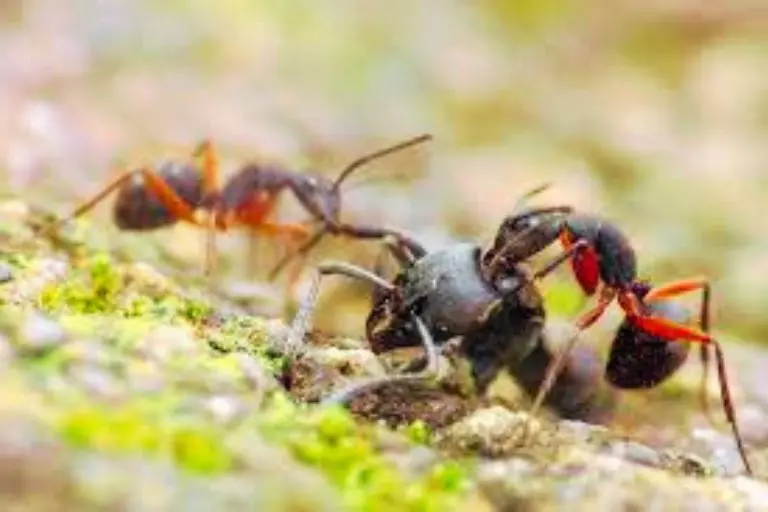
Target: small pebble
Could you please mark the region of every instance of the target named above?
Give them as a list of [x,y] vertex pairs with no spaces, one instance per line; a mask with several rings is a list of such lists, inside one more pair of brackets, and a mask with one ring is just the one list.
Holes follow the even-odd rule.
[[377,356],[369,350],[363,349],[344,350],[333,347],[326,347],[322,348],[315,348],[307,352],[306,357],[319,364],[342,370],[349,369],[350,371],[344,371],[345,374],[353,375],[372,376],[381,376],[386,374],[385,370]]
[[244,377],[252,389],[263,392],[270,391],[276,388],[279,385],[272,375],[261,365],[257,359],[245,353],[238,353],[233,355],[238,361]]
[[21,325],[17,333],[16,340],[17,347],[22,354],[32,356],[39,356],[49,352],[63,345],[67,339],[67,335],[63,327],[55,321],[39,313],[34,312],[28,314],[22,321]]
[[106,398],[117,398],[120,394],[120,387],[114,376],[109,372],[97,366],[89,365],[80,365],[71,369],[69,373],[73,380],[79,384],[88,392],[99,397]]
[[602,435],[607,435],[608,429],[602,426],[592,425],[585,422],[574,420],[563,420],[558,423],[558,433],[566,435],[571,441],[578,443],[583,443]]
[[534,470],[534,465],[530,461],[517,457],[504,460],[484,462],[478,469],[478,480],[481,482],[502,481],[508,479],[514,479],[531,474]]
[[0,262],[0,284],[10,282],[13,278],[13,273],[10,267],[5,262]]
[[643,444],[631,441],[620,441],[611,444],[610,453],[615,456],[632,462],[651,467],[660,467],[662,464],[662,457],[657,451]]
[[137,345],[139,352],[150,359],[162,364],[174,357],[196,354],[203,347],[202,342],[198,342],[188,330],[180,327],[166,326],[159,326],[146,335]]
[[743,472],[743,463],[736,447],[733,437],[730,433],[726,434],[709,428],[694,429],[686,447],[686,451],[690,451],[692,454],[697,455],[710,463],[722,474],[732,476]]
[[4,335],[0,334],[0,370],[4,370],[8,367],[14,356],[14,352],[11,343],[8,338]]
[[768,415],[762,407],[751,404],[744,404],[739,411],[739,424],[743,439],[748,444],[766,444],[768,441]]
[[241,416],[245,411],[245,407],[242,400],[234,396],[216,395],[207,399],[204,404],[205,408],[211,415],[216,422],[224,424],[229,423]]

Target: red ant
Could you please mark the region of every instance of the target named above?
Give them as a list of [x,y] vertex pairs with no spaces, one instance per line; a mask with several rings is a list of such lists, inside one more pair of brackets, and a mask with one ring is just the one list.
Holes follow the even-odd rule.
[[257,233],[303,240],[310,236],[307,224],[270,221],[270,217],[282,192],[289,189],[314,219],[323,223],[324,228],[299,251],[307,252],[327,232],[370,238],[386,237],[388,231],[344,224],[339,220],[341,201],[340,185],[357,169],[373,160],[431,139],[430,135],[425,134],[374,152],[352,161],[333,182],[321,174],[294,172],[276,167],[250,163],[245,165],[230,178],[222,188],[220,181],[218,155],[211,141],[206,140],[199,144],[192,155],[200,161],[200,166],[190,163],[164,162],[156,170],[148,166],[123,172],[90,199],[84,202],[49,228],[53,230],[90,210],[116,190],[118,191],[113,211],[114,222],[120,230],[145,231],[172,225],[180,221],[207,229],[206,274],[211,273],[215,256],[215,232],[237,227],[245,227]]
[[[609,382],[619,389],[652,388],[668,378],[685,362],[690,348],[687,342],[699,343],[704,370],[701,399],[708,413],[704,386],[708,377],[709,347],[714,347],[724,412],[731,426],[737,446],[747,472],[752,473],[737,423],[726,372],[723,350],[719,342],[709,334],[711,287],[707,280],[694,278],[675,281],[653,288],[646,282],[638,281],[636,255],[626,235],[611,223],[598,217],[582,214],[569,214],[553,220],[546,226],[533,226],[552,240],[559,238],[569,255],[572,269],[582,290],[588,295],[594,295],[602,283],[596,305],[578,318],[575,323],[578,332],[567,344],[550,366],[533,405],[531,413],[535,414],[548,393],[568,354],[576,342],[579,333],[594,324],[616,297],[626,316],[613,341],[606,376]],[[689,316],[681,304],[673,300],[676,296],[695,291],[702,291],[702,301],[698,328],[689,326]]]

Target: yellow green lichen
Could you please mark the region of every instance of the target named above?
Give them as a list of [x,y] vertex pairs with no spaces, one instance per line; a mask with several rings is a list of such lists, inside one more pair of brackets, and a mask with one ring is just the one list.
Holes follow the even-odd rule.
[[234,456],[222,443],[216,431],[199,423],[182,421],[170,414],[168,410],[143,406],[140,402],[122,406],[106,406],[88,405],[70,410],[59,419],[57,426],[62,438],[75,447],[91,449],[106,453],[127,455],[134,454],[148,454],[171,459],[182,469],[195,473],[212,474],[226,471],[232,467]]
[[320,470],[340,489],[348,505],[355,510],[446,510],[456,507],[467,490],[468,468],[459,462],[451,461],[437,463],[423,474],[410,476],[406,475],[379,451],[376,441],[376,427],[357,424],[347,411],[341,408],[324,408],[298,409],[286,403],[278,403],[265,413],[260,422],[261,431],[268,439],[286,446],[299,460]]
[[206,332],[204,336],[210,346],[217,351],[225,353],[232,352],[243,352],[254,356],[270,371],[275,374],[282,374],[288,361],[284,355],[274,348],[266,333],[264,320],[260,318],[247,316],[234,316],[225,320],[217,329]]
[[101,253],[84,259],[78,267],[69,272],[63,282],[48,283],[40,292],[37,299],[37,305],[41,310],[49,312],[90,315],[95,314],[109,314],[126,317],[149,317],[159,321],[173,322],[178,320],[196,323],[202,321],[210,311],[210,306],[202,302],[180,297],[170,292],[160,293],[155,289],[144,290],[133,281],[127,269],[111,259],[108,255]]

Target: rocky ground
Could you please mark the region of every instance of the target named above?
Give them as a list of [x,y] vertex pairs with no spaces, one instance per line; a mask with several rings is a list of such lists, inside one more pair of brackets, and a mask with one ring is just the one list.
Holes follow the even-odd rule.
[[[207,289],[202,279],[170,277],[149,265],[89,247],[87,227],[45,237],[34,234],[44,220],[22,202],[1,203],[0,322],[0,500],[3,510],[35,511],[56,510],[598,510],[759,510],[768,508],[768,487],[762,480],[768,461],[759,446],[760,414],[747,414],[751,458],[759,478],[745,477],[726,428],[680,428],[673,437],[658,436],[661,421],[645,403],[647,423],[658,427],[653,436],[620,422],[605,426],[537,417],[527,438],[521,434],[526,415],[521,402],[471,398],[448,388],[385,388],[354,401],[350,411],[310,403],[357,375],[385,372],[382,362],[357,341],[314,334],[299,351],[286,353],[284,322],[250,315]],[[685,389],[676,398],[681,405],[692,398]]]

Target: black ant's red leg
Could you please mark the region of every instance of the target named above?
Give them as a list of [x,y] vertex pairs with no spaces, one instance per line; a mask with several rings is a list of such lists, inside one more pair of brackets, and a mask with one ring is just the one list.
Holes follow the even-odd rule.
[[[710,333],[711,286],[705,278],[690,278],[688,279],[675,281],[653,288],[644,298],[644,302],[649,302],[671,298],[681,294],[700,290],[702,294],[700,306],[699,321],[701,330],[706,333]],[[700,357],[702,365],[702,378],[699,393],[699,397],[703,411],[710,423],[715,423],[709,404],[707,389],[707,383],[709,379],[709,365],[710,359],[709,348],[707,344],[700,344]]]
[[569,354],[578,340],[580,333],[588,328],[596,322],[615,298],[616,292],[611,288],[606,287],[601,294],[598,302],[594,307],[580,315],[575,322],[576,331],[557,354],[546,370],[545,376],[534,400],[529,413],[531,416],[535,416],[546,398],[566,361]]
[[[737,422],[735,409],[733,404],[725,366],[725,359],[721,345],[708,333],[698,329],[682,325],[665,319],[639,315],[636,311],[628,314],[631,321],[638,327],[648,333],[671,342],[684,341],[699,343],[714,347],[723,408],[728,421],[731,425],[732,431],[741,457],[748,474],[752,475],[752,470],[748,460]],[[645,300],[659,300],[673,297],[696,290],[704,290],[708,301],[709,294],[705,291],[711,286],[705,279],[690,279],[670,283],[652,290],[646,295]],[[703,320],[708,328],[709,319],[707,310]]]

